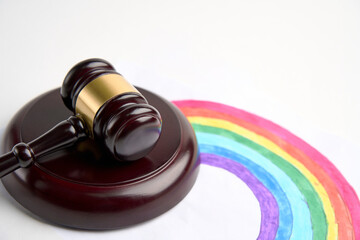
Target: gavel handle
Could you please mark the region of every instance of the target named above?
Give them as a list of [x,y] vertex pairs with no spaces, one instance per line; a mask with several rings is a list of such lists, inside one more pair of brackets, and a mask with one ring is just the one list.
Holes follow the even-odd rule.
[[87,137],[86,128],[81,119],[75,116],[72,116],[67,119],[61,122],[44,134],[32,141],[27,144],[25,143],[19,143],[14,146],[11,152],[6,153],[0,157],[0,178],[17,169],[21,167],[29,167],[40,157],[48,154],[71,145],[80,139]]

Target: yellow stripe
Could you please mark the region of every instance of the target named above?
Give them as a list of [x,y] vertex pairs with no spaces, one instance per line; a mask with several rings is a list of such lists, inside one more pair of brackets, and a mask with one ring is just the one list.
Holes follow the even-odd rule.
[[254,142],[265,147],[271,151],[289,162],[299,170],[309,181],[312,185],[322,201],[327,221],[328,226],[327,239],[332,240],[336,240],[338,237],[338,227],[335,218],[335,214],[328,195],[326,191],[322,185],[316,177],[300,162],[287,153],[280,147],[273,142],[266,138],[251,131],[233,123],[224,120],[211,118],[201,117],[188,117],[189,121],[193,123],[215,127],[225,129],[233,132],[245,137]]

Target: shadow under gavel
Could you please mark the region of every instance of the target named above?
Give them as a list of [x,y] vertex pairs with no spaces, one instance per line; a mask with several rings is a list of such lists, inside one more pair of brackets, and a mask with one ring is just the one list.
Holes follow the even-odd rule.
[[19,143],[14,146],[11,151],[0,157],[0,178],[21,167],[30,167],[38,158],[58,150],[72,145],[79,140],[90,137],[100,144],[118,161],[134,161],[147,155],[155,145],[160,136],[162,123],[160,114],[153,106],[149,105],[146,99],[114,69],[112,65],[103,59],[89,59],[79,63],[72,68],[66,76],[61,89],[61,96],[66,106],[75,114],[63,121],[41,136],[28,143]]

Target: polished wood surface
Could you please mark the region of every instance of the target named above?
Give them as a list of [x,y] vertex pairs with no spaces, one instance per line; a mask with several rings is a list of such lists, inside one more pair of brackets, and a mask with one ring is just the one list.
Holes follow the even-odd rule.
[[92,80],[104,74],[118,74],[110,63],[102,59],[89,59],[78,63],[71,69],[70,69],[65,78],[61,88],[61,95],[65,104],[67,108],[73,111],[75,108],[77,97],[82,89]]
[[74,116],[70,116],[67,120],[64,120],[48,131],[39,137],[33,140],[28,143],[21,142],[16,144],[9,152],[0,157],[0,177],[2,177],[17,169],[21,167],[28,167],[43,156],[59,150],[60,149],[71,146],[78,141],[87,137],[86,131],[87,131],[83,123],[79,118]]
[[[75,114],[80,113],[88,127],[91,136],[93,136],[97,142],[101,142],[107,152],[113,155],[115,160],[124,161],[133,161],[147,155],[155,145],[159,138],[162,125],[162,119],[160,114],[157,109],[148,103],[147,99],[132,86],[118,73],[115,70],[111,64],[104,60],[95,58],[85,60],[75,65],[66,76],[62,85],[61,91],[61,95],[66,106]],[[84,90],[98,80],[109,80],[105,85],[98,84],[96,88],[91,89],[89,99],[80,99],[85,102],[84,106],[88,106],[95,102],[97,96],[103,100],[105,93],[112,88],[119,89],[132,89],[115,95],[111,94],[111,98],[105,101],[101,101],[101,106],[96,107],[95,111],[89,111],[95,115],[88,116],[83,112],[76,112],[79,111],[77,102]],[[117,83],[115,76],[120,77],[123,81]]]
[[[73,145],[77,141],[87,136],[94,139],[117,161],[132,161],[137,160],[145,156],[153,149],[159,138],[162,126],[162,120],[159,111],[149,104],[144,96],[121,76],[115,70],[111,64],[104,60],[95,58],[85,60],[77,64],[69,71],[64,80],[60,93],[65,104],[75,115],[59,123],[49,131],[29,142],[19,142],[11,150],[0,157],[0,178],[21,167],[29,167],[42,156],[58,150],[69,145]],[[78,107],[81,101],[82,108]]]
[[[13,197],[23,206],[39,217],[52,223],[75,228],[90,229],[108,229],[121,228],[139,223],[155,217],[165,212],[182,200],[194,184],[198,171],[198,150],[195,136],[189,123],[179,110],[166,100],[148,91],[138,88],[152,106],[158,109],[163,119],[162,131],[159,139],[153,150],[149,154],[137,161],[131,162],[122,162],[116,161],[95,140],[89,139],[41,157],[30,168],[17,170],[2,179],[4,186]],[[25,106],[13,119],[5,132],[1,147],[3,152],[9,152],[17,142],[28,142],[45,132],[60,121],[71,116],[72,112],[65,107],[59,94],[60,90],[56,89],[35,99]]]

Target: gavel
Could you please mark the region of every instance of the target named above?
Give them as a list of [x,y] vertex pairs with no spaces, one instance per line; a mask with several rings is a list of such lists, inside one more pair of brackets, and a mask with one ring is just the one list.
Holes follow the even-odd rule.
[[162,124],[160,113],[154,107],[150,105],[138,90],[125,80],[123,76],[115,71],[114,67],[106,61],[101,59],[88,59],[77,64],[67,73],[61,88],[61,96],[66,107],[70,109],[75,115],[61,122],[44,134],[29,143],[19,143],[14,146],[11,151],[0,157],[0,178],[21,167],[25,168],[30,166],[41,157],[63,148],[73,145],[77,141],[90,137],[100,144],[113,159],[120,161],[134,161],[142,158],[152,150],[160,136]]

